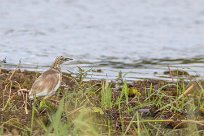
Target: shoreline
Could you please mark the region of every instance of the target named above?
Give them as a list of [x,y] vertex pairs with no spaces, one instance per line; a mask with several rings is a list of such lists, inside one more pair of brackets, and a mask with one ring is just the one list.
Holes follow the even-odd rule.
[[[67,124],[72,124],[84,113],[83,118],[92,118],[86,122],[91,124],[94,122],[105,125],[96,127],[90,125],[90,127],[98,132],[106,132],[107,128],[111,128],[111,134],[134,134],[135,132],[134,128],[137,127],[137,120],[135,117],[137,112],[137,115],[145,125],[149,123],[152,124],[156,123],[154,127],[162,125],[161,132],[166,132],[170,127],[172,131],[176,128],[182,131],[187,128],[189,124],[197,125],[199,131],[203,130],[204,122],[204,105],[202,104],[204,99],[204,92],[202,88],[204,87],[204,81],[202,80],[196,82],[192,81],[188,82],[178,78],[177,82],[150,79],[148,80],[139,80],[128,83],[119,76],[115,81],[96,80],[84,81],[86,74],[82,71],[75,77],[73,77],[69,74],[63,73],[62,85],[58,90],[56,94],[45,101],[40,98],[34,104],[26,96],[25,90],[29,90],[31,88],[33,81],[41,74],[38,72],[27,71],[25,70],[21,71],[20,69],[12,70],[0,69],[0,99],[1,103],[0,108],[0,113],[1,117],[0,124],[4,133],[9,134],[35,134],[54,133],[47,130],[42,129],[42,123],[48,128],[52,127],[53,121],[48,118],[56,114],[62,105],[63,108],[60,118]],[[74,130],[82,134],[93,134],[90,132],[84,132],[83,127],[70,127],[69,130]],[[154,133],[155,129],[148,127],[148,130]],[[192,104],[195,107],[193,112],[191,108]],[[36,108],[35,115],[32,114]],[[63,100],[64,105],[60,104]],[[188,114],[190,110],[192,115]],[[128,130],[124,130],[124,128],[129,128]],[[87,114],[92,115],[87,117]],[[191,103],[193,99],[195,102]],[[197,118],[193,118],[194,115]]]

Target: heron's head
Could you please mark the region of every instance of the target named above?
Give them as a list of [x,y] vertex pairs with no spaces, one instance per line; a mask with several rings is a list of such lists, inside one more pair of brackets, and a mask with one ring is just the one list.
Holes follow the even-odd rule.
[[71,58],[67,58],[62,56],[58,56],[55,60],[52,66],[54,68],[59,68],[60,65],[66,61],[73,60]]

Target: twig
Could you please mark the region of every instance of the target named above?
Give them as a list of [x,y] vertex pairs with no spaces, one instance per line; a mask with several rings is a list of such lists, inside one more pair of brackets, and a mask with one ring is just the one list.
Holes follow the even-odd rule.
[[[199,121],[197,120],[175,120],[177,121],[170,119],[166,120],[147,120],[133,121],[131,122],[136,123],[140,122],[143,123],[151,123],[151,122],[155,123],[170,122],[175,122],[180,121],[182,123],[193,123],[198,124],[204,126],[204,120]],[[128,122],[130,121],[126,121],[124,122]]]
[[177,100],[181,99],[181,98],[186,96],[192,92],[193,90],[194,84],[193,84],[189,87],[187,87],[189,88],[185,90],[184,93],[179,96]]
[[183,94],[182,94],[175,100],[171,103],[170,103],[159,109],[154,112],[155,113],[159,112],[160,111],[169,106],[172,106],[170,105],[175,103],[183,97],[187,96],[190,92],[191,94],[191,91],[194,89],[191,89],[195,86],[194,85],[193,83],[186,91],[185,90]]
[[[25,110],[25,113],[28,114],[27,103],[29,102],[27,101],[28,96],[27,95],[28,95],[28,90],[27,89],[21,89],[21,87],[19,85],[20,89],[17,92],[19,96],[19,92],[22,94],[23,97],[23,100],[24,100],[24,105],[23,105]],[[25,93],[25,96],[24,96],[24,93]],[[24,105],[25,105],[25,106]]]
[[82,106],[80,107],[75,109],[68,113],[68,117],[69,116],[72,114],[73,114],[78,111],[84,108],[84,106]]
[[26,92],[26,99],[25,97],[26,100],[24,101],[25,105],[25,113],[28,114],[27,104],[27,99],[28,97]]
[[129,124],[126,129],[125,134],[126,135],[128,131],[130,128],[130,127],[132,124],[135,117],[136,113],[135,113],[132,118]]

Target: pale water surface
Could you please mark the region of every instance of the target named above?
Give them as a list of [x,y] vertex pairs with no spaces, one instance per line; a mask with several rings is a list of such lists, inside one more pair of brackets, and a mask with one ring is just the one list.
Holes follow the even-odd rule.
[[101,69],[103,72],[90,72],[88,77],[97,78],[106,78],[113,79],[120,70],[125,73],[127,72],[126,77],[131,80],[145,78],[161,78],[163,71],[168,70],[169,65],[171,69],[176,68],[187,70],[192,74],[198,74],[204,76],[204,0],[109,0],[0,0],[0,59],[7,58],[7,63],[4,67],[10,68],[15,66],[21,60],[22,68],[41,71],[47,68],[57,55],[62,55],[74,58],[74,61],[64,64],[62,67],[64,71],[68,70],[74,73],[77,73],[77,66],[87,69],[91,68],[94,70]]

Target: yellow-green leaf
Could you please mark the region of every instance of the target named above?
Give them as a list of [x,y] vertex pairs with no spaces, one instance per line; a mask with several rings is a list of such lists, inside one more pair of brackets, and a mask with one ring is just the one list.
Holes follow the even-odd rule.
[[129,91],[128,95],[130,96],[134,95],[139,96],[141,96],[141,93],[135,88],[131,87],[130,89],[129,87]]
[[93,107],[92,110],[92,112],[97,112],[98,114],[98,111],[101,115],[104,114],[103,110],[101,108],[97,107]]
[[204,112],[204,107],[200,107],[200,110],[203,114]]

